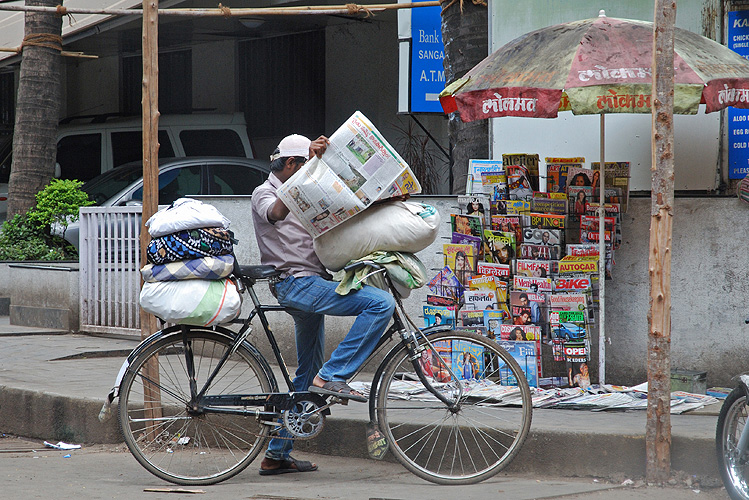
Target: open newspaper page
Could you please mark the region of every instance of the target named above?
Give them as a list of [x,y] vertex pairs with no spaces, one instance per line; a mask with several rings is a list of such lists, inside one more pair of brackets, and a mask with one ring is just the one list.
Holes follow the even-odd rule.
[[365,209],[375,201],[405,194],[418,194],[421,188],[411,169],[364,115],[357,111],[330,138],[330,145],[321,159],[313,158],[279,188],[278,195],[290,210],[300,221],[313,238],[322,234]]

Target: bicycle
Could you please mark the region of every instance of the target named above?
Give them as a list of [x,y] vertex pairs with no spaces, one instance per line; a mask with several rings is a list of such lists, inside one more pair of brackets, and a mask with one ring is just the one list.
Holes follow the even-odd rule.
[[[749,500],[749,427],[746,423],[749,419],[749,375],[743,374],[736,377],[737,385],[727,396],[721,408],[716,428],[716,450],[718,465],[724,485],[729,496],[733,500]],[[749,325],[749,317],[744,321]]]
[[[276,281],[280,274],[271,266],[235,266],[235,277],[240,288],[250,296],[254,307],[237,332],[221,327],[171,326],[152,335],[133,350],[118,374],[119,401],[118,418],[126,445],[140,464],[159,478],[181,485],[206,485],[223,481],[243,471],[263,449],[267,438],[286,428],[295,439],[311,439],[320,433],[332,406],[349,402],[342,398],[307,392],[293,392],[291,379],[265,313],[285,310],[283,306],[261,304],[253,286],[259,281]],[[397,301],[393,321],[364,367],[397,335],[397,341],[376,367],[368,398],[370,423],[381,435],[369,452],[392,450],[397,460],[415,475],[437,484],[472,484],[493,476],[510,463],[525,442],[531,423],[531,394],[525,375],[516,361],[494,341],[472,332],[450,330],[449,325],[418,329],[404,311],[402,301],[383,268],[372,262],[363,262],[382,275]],[[474,353],[475,363],[481,370],[473,381],[460,380],[439,350],[459,346]],[[268,361],[248,339],[253,318],[258,317],[287,386],[287,392],[281,391]],[[434,376],[420,359],[432,355],[440,380]]]

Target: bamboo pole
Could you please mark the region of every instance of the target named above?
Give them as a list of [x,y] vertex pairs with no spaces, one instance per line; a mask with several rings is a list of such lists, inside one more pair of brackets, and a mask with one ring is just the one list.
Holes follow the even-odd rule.
[[653,51],[652,163],[651,171],[652,189],[650,240],[649,251],[650,297],[648,344],[648,399],[646,433],[646,477],[649,482],[663,484],[668,481],[670,474],[671,430],[670,415],[670,379],[671,301],[670,283],[674,186],[674,138],[673,121],[674,89],[674,29],[676,13],[676,0],[655,0]]
[[598,380],[599,384],[605,384],[606,376],[606,350],[605,307],[606,301],[605,297],[606,263],[605,220],[606,215],[605,210],[605,115],[603,112],[600,116],[600,146],[599,189],[599,265],[598,273],[599,279],[599,309],[598,320],[599,324],[598,373]]
[[[98,56],[94,55],[87,55],[82,52],[61,51],[60,56],[72,57],[87,58],[94,59],[98,59]],[[0,52],[11,52],[19,54],[21,53],[21,47],[12,48],[0,47]]]
[[[158,127],[159,118],[158,103],[158,0],[143,0],[142,44],[143,62],[142,96],[143,164],[143,197],[140,241],[141,249],[141,262],[146,263],[146,251],[150,238],[145,222],[158,210]],[[146,411],[146,417],[157,418],[161,417],[158,363],[154,358],[144,369],[146,377],[144,381],[144,407]],[[141,310],[141,336],[145,338],[158,330],[156,317]],[[152,430],[153,426],[147,425],[146,430]]]
[[[426,2],[397,4],[351,4],[343,6],[316,6],[294,7],[258,8],[232,8],[219,4],[219,8],[211,9],[157,9],[158,16],[227,17],[256,16],[321,15],[351,15],[364,14],[368,16],[374,13],[383,11],[423,7],[440,6],[440,1],[430,1]],[[60,15],[77,14],[108,15],[145,15],[143,9],[121,9],[111,8],[95,9],[57,6],[51,7],[16,5],[0,3],[0,11],[47,12],[53,12]]]

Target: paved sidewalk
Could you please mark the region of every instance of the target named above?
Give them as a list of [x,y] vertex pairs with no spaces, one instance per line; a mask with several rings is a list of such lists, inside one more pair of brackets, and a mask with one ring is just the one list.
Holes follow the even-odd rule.
[[[137,344],[137,340],[73,334],[9,325],[8,317],[0,317],[0,341],[3,345],[0,360],[0,432],[48,440],[60,440],[76,443],[115,443],[121,441],[116,418],[100,424],[98,413],[126,355]],[[607,412],[537,409],[534,413],[530,436],[509,470],[560,476],[590,476],[618,480],[643,477],[645,470],[646,411]],[[697,412],[672,416],[672,469],[693,477],[707,485],[719,483],[714,441],[715,427],[720,406],[716,404]],[[334,407],[322,434],[317,439],[297,444],[300,450],[356,458],[366,458],[365,425],[368,418],[366,405],[353,403]]]

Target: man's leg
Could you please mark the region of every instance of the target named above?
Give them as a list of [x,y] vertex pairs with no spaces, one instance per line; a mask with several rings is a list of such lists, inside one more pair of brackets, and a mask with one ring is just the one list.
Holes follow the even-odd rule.
[[333,352],[330,359],[322,367],[318,374],[324,381],[347,381],[372,352],[379,338],[391,320],[395,306],[395,301],[391,294],[378,288],[367,286],[343,296],[335,292],[338,283],[325,280],[319,277],[302,277],[283,282],[276,286],[279,302],[283,305],[305,311],[334,316],[358,316],[346,337]]
[[[294,391],[306,391],[312,383],[313,378],[320,368],[324,358],[324,315],[294,310],[289,312],[295,321],[295,330],[298,366],[293,383]],[[288,458],[293,448],[293,441],[290,434],[285,429],[279,432],[279,437],[271,439],[264,457],[277,461],[284,460]]]

